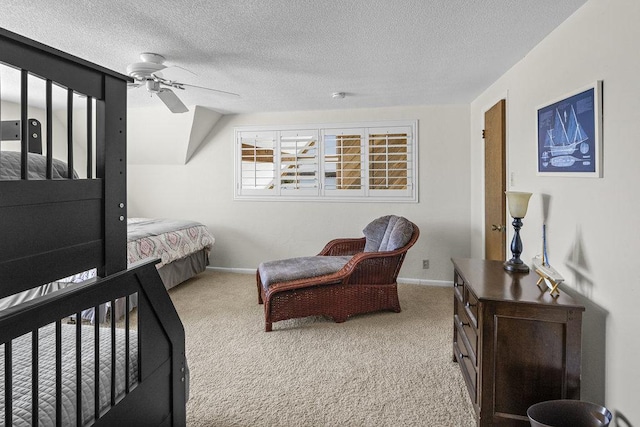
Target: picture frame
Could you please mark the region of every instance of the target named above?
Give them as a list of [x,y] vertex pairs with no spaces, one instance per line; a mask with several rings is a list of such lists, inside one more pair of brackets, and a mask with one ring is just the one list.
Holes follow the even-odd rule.
[[537,175],[544,176],[602,177],[602,81],[597,81],[589,85],[582,87],[550,102],[537,108]]

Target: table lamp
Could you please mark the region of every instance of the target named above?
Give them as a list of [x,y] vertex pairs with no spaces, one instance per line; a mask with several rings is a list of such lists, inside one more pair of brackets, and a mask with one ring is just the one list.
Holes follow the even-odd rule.
[[529,272],[529,268],[520,258],[523,246],[519,233],[522,226],[522,218],[524,218],[528,207],[528,202],[533,193],[524,192],[506,191],[505,193],[508,201],[508,205],[510,214],[514,219],[512,223],[515,233],[510,247],[512,254],[512,258],[504,263],[504,269],[513,272],[520,272],[524,273]]

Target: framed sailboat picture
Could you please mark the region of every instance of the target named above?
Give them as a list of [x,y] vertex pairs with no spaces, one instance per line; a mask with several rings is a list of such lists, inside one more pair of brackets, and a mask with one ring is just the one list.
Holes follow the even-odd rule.
[[602,118],[602,81],[598,81],[590,85],[575,91],[539,108],[537,112],[537,133],[538,175],[553,176],[562,176],[601,177],[602,149],[601,124]]

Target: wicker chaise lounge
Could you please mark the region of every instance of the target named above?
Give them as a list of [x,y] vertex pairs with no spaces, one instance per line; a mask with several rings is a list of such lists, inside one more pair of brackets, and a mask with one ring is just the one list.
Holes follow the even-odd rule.
[[296,258],[261,263],[257,271],[258,302],[264,305],[266,333],[271,331],[273,322],[289,319],[318,315],[328,316],[338,323],[346,321],[352,315],[385,310],[400,312],[396,280],[407,251],[418,240],[419,230],[415,224],[402,217],[388,215],[375,220],[363,230],[364,238],[336,239],[329,242],[317,256]]

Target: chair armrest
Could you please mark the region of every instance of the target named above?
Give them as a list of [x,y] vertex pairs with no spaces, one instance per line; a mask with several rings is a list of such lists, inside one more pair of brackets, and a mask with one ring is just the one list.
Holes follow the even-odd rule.
[[353,255],[364,250],[366,238],[362,237],[363,238],[347,238],[335,239],[326,244],[322,251],[317,255],[322,256],[342,256]]

